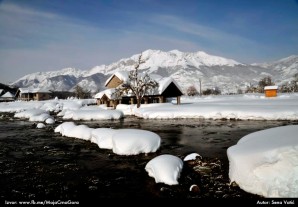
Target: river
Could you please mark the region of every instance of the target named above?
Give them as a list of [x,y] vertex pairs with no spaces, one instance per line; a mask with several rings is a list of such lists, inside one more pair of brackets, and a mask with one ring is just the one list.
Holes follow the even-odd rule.
[[[120,120],[90,121],[80,121],[75,124],[85,124],[93,128],[107,127],[116,128],[131,128],[149,130],[158,134],[162,140],[160,149],[155,153],[132,156],[121,156],[114,154],[111,150],[99,149],[97,145],[87,141],[73,138],[63,137],[58,133],[54,133],[53,129],[62,122],[58,121],[55,125],[42,129],[36,129],[31,121],[21,120],[4,119],[0,120],[0,166],[1,170],[0,191],[1,200],[43,200],[48,199],[71,200],[92,199],[127,198],[168,198],[177,197],[184,198],[213,196],[212,192],[205,190],[203,195],[191,195],[185,183],[196,182],[195,178],[186,173],[181,175],[181,185],[175,186],[167,186],[163,184],[156,184],[144,169],[147,162],[158,155],[163,154],[172,154],[183,159],[187,154],[195,152],[207,159],[217,159],[221,161],[224,168],[223,175],[226,179],[222,185],[227,185],[228,180],[228,161],[226,153],[227,148],[237,143],[240,138],[250,133],[260,130],[294,123],[289,121],[241,121],[190,119],[164,120],[147,120],[134,117],[127,117]],[[251,197],[250,195],[239,190],[237,196]]]

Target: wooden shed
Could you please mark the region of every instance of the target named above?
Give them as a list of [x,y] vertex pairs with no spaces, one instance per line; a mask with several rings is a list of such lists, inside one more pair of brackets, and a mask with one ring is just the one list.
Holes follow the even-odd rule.
[[264,89],[265,97],[276,97],[277,95],[278,86],[265,86]]

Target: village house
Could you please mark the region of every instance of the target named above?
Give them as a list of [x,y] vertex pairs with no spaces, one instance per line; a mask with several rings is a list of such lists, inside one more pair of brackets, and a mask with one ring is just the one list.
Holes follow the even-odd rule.
[[[120,100],[119,100],[114,96],[115,88],[121,84],[129,80],[129,73],[125,71],[119,71],[114,74],[107,79],[104,86],[109,88],[94,95],[97,100],[97,104],[105,104],[109,107],[115,107],[119,104],[136,104],[136,97],[129,94],[122,96]],[[153,91],[149,91],[147,95],[144,96],[142,102],[143,104],[156,103],[165,103],[169,99],[176,98],[177,104],[180,104],[180,99],[181,95],[183,95],[182,91],[179,86],[173,78],[169,77],[162,77],[158,75],[152,75],[151,73],[150,77],[158,82],[159,86],[155,89]]]
[[98,93],[93,97],[96,98],[97,101],[97,105],[105,104],[107,107],[111,107],[116,108],[116,107],[119,102],[114,95],[115,89],[113,88],[109,88],[111,89],[107,89]]
[[38,88],[19,88],[19,91],[18,89],[17,94],[18,100],[30,101],[31,100],[39,101],[44,100],[49,100],[51,97],[51,92],[47,90]]
[[278,86],[265,86],[264,89],[265,97],[276,97],[277,95]]
[[15,95],[8,91],[5,93],[1,96],[0,95],[0,100],[1,102],[5,102],[14,101],[15,99]]

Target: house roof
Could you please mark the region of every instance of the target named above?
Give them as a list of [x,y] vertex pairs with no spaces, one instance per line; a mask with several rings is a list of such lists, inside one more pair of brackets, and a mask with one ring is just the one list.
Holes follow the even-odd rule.
[[28,93],[51,93],[50,91],[46,89],[36,88],[19,88],[21,94]]
[[100,99],[105,95],[110,99],[114,99],[115,97],[114,98],[113,94],[115,91],[115,89],[113,88],[109,89],[107,89],[98,93],[93,97],[99,99]]
[[[149,91],[148,92],[146,95],[161,95],[166,89],[172,82],[180,91],[183,95],[182,90],[175,80],[171,77],[163,77],[159,75],[155,74],[150,74],[149,76],[154,80],[159,83],[159,84],[158,88],[153,89]],[[117,76],[121,81],[125,82],[129,80],[129,72],[127,71],[119,71],[114,74],[105,82],[105,86],[112,80],[114,76]],[[111,97],[109,89],[106,90],[101,92],[95,95],[96,97],[97,98],[101,98],[104,94],[108,95],[106,96],[111,99],[110,97]],[[127,96],[131,96],[134,94],[129,93],[125,95]],[[140,73],[139,75],[141,76],[145,74],[146,73]],[[113,92],[115,91],[114,89]]]
[[0,89],[0,95],[4,90],[5,89]]
[[155,80],[159,83],[158,94],[155,95],[159,95],[162,94],[171,83],[174,83],[176,86],[181,92],[182,94],[182,89],[180,87],[174,79],[170,77],[164,77],[158,80]]
[[129,73],[126,71],[119,71],[115,73],[108,78],[105,83],[105,86],[107,86],[110,81],[111,81],[114,76],[117,76],[121,81],[125,82],[129,80]]
[[265,85],[264,90],[277,90],[278,88],[278,86],[266,86]]
[[7,92],[3,95],[2,94],[1,98],[14,98],[15,96],[11,93],[9,91]]

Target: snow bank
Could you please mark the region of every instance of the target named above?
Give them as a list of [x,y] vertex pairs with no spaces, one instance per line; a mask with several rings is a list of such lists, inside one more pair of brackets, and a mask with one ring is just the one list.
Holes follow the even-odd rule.
[[15,114],[14,117],[19,118],[24,118],[28,119],[33,116],[37,116],[45,113],[47,112],[45,110],[37,109],[28,109],[30,110],[23,111]]
[[298,94],[284,94],[274,98],[267,98],[262,94],[247,94],[243,95],[235,95],[227,96],[229,95],[216,96],[198,97],[192,98],[184,97],[181,100],[182,104],[178,105],[169,103],[151,104],[142,104],[140,108],[138,108],[131,106],[126,106],[120,105],[117,109],[122,111],[126,114],[132,114],[147,119],[171,119],[188,118],[221,119],[257,120],[298,120]]
[[231,182],[235,181],[242,189],[248,192],[261,195],[265,197],[298,197],[298,140],[297,135],[298,129],[298,125],[290,125],[259,131],[248,135],[239,140],[237,144],[227,149],[227,153],[229,161],[229,175]]
[[30,120],[28,121],[42,122],[46,121],[48,119],[53,119],[45,110],[39,109],[31,109],[27,110],[24,111],[20,112],[19,112],[14,115],[14,117],[19,118],[25,118]]
[[278,94],[278,96],[273,98],[268,98],[261,94],[226,95],[194,97],[181,97],[181,105],[169,103],[151,104],[142,104],[140,108],[137,108],[136,105],[127,105],[121,104],[117,105],[117,110],[107,110],[107,108],[95,106],[87,106],[87,104],[94,103],[96,99],[75,99],[63,100],[33,101],[26,102],[22,101],[12,102],[4,102],[0,103],[0,112],[10,112],[14,113],[34,109],[40,109],[47,112],[51,111],[58,112],[58,116],[64,116],[64,119],[85,120],[112,119],[119,119],[126,115],[133,115],[147,119],[176,119],[183,118],[216,119],[262,120],[298,120],[298,93],[290,94]]
[[96,129],[90,128],[85,125],[81,125],[77,126],[72,122],[64,122],[55,128],[55,132],[61,133],[64,136],[78,138],[90,141],[97,144],[101,148],[112,149],[114,153],[121,155],[134,155],[142,153],[146,153],[155,152],[160,146],[160,137],[156,134],[152,132],[144,130],[134,129],[117,129],[117,130],[105,128],[98,128]]
[[146,164],[145,169],[148,173],[149,176],[154,178],[156,183],[164,183],[168,185],[175,185],[179,184],[178,181],[179,178],[183,167],[183,161],[178,157],[171,155],[165,154],[167,155],[161,155],[152,159]]
[[54,119],[47,113],[43,113],[38,115],[32,116],[30,116],[29,121],[40,122],[44,122],[49,119]]
[[119,119],[123,118],[124,115],[122,111],[116,110],[106,110],[98,108],[97,109],[97,110],[92,109],[76,110],[66,110],[64,115],[63,118],[63,119],[82,120],[102,120],[115,119]]
[[43,104],[42,102],[32,101],[25,102],[23,101],[16,101],[14,102],[1,102],[0,105],[0,112],[6,112],[13,113],[20,112],[25,110],[34,109],[40,108]]

